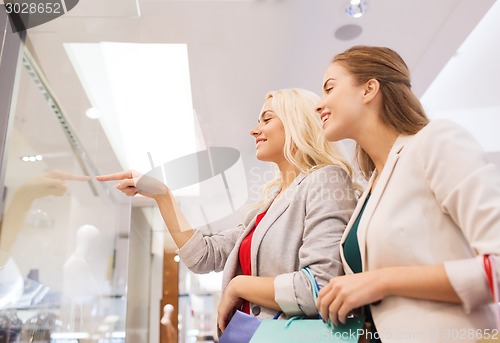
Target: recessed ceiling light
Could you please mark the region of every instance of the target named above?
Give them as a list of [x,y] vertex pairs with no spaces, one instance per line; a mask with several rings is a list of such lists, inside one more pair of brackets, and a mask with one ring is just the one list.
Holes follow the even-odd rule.
[[335,31],[335,37],[340,40],[345,41],[351,40],[356,38],[360,36],[362,32],[362,27],[358,25],[352,24],[347,24],[349,25],[344,25],[339,28]]

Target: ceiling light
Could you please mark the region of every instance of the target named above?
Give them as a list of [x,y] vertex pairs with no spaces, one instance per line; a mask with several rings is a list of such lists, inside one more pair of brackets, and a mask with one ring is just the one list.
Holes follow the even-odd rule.
[[147,44],[102,42],[104,43],[66,43],[64,46],[88,96],[93,109],[87,111],[87,115],[96,115],[96,109],[101,113],[98,117],[123,168],[136,170],[144,174],[151,169],[151,157],[156,166],[196,151],[195,129],[189,72],[187,44]]
[[92,119],[96,119],[100,117],[101,115],[100,111],[96,108],[94,107],[90,107],[92,108],[87,109],[85,113],[88,118]]
[[34,162],[41,161],[43,160],[43,156],[38,154],[36,155],[30,155],[22,156],[21,159],[24,162]]
[[347,7],[346,8],[346,13],[351,17],[355,18],[359,18],[366,12],[368,7],[366,1],[360,0],[350,0]]

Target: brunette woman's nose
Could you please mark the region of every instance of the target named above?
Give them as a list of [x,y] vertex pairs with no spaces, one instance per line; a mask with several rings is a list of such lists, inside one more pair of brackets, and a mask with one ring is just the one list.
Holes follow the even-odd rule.
[[315,109],[318,114],[321,114],[321,111],[322,113],[324,106],[322,98],[317,104]]

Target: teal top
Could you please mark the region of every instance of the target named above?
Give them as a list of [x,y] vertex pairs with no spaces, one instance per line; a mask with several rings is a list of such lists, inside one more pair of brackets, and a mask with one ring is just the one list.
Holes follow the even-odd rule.
[[[343,244],[344,257],[349,266],[354,273],[358,273],[362,272],[362,264],[361,257],[357,235],[359,224],[360,221],[371,194],[370,192],[367,196],[362,208],[359,213],[347,237]],[[366,320],[371,323],[371,330],[372,334],[370,338],[370,343],[377,343],[381,342],[379,338],[378,334],[376,334],[376,328],[372,318],[370,309],[369,305],[365,305],[365,310]]]
[[345,259],[354,273],[358,273],[362,272],[362,264],[357,234],[359,223],[369,199],[371,195],[370,192],[367,196],[362,208],[359,213],[359,214],[343,244],[343,247]]

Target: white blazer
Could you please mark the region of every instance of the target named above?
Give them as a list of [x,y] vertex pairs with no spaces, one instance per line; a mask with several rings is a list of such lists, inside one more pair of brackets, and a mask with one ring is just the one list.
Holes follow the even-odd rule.
[[[362,216],[357,233],[364,272],[392,266],[433,265],[443,263],[449,280],[462,301],[462,305],[393,296],[383,299],[379,305],[370,305],[374,321],[383,342],[475,342],[496,326],[491,304],[492,300],[483,266],[482,254],[500,255],[500,172],[493,164],[489,163],[484,152],[471,135],[462,128],[448,121],[434,120],[414,136],[399,136],[390,152],[388,158]],[[341,241],[343,243],[360,211],[375,176],[373,175],[365,192],[359,201]],[[341,256],[346,274],[352,273],[341,249]],[[497,275],[500,259],[496,259]]]

